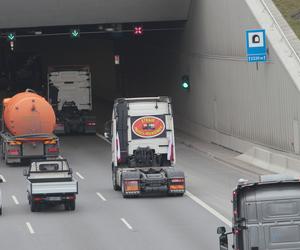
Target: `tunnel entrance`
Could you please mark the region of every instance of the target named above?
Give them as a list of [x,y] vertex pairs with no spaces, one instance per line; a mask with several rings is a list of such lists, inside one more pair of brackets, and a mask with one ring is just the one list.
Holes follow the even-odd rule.
[[[29,88],[33,89],[43,96],[47,97],[48,68],[52,66],[73,65],[89,65],[91,73],[93,109],[96,115],[101,117],[98,123],[102,125],[102,121],[109,119],[113,100],[118,97],[152,96],[163,95],[172,95],[168,87],[170,81],[174,81],[172,74],[173,66],[180,56],[179,49],[180,39],[185,23],[179,20],[178,22],[158,22],[138,24],[119,24],[51,27],[43,28],[14,30],[15,38],[12,48],[9,38],[1,40],[0,63],[0,81],[1,99]],[[8,30],[3,33],[3,37],[12,32]],[[75,38],[73,32],[79,32]]]

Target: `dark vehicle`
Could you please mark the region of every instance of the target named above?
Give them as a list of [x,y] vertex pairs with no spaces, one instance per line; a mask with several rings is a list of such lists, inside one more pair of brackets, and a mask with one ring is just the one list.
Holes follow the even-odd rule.
[[220,234],[219,241],[221,250],[228,250],[228,234],[233,234],[233,249],[240,250],[254,250],[275,249],[277,250],[300,249],[300,183],[299,178],[295,178],[281,175],[268,175],[261,177],[261,182],[249,183],[245,181],[238,184],[237,188],[233,192],[233,225],[232,232],[226,233],[225,227],[219,227],[216,233]]

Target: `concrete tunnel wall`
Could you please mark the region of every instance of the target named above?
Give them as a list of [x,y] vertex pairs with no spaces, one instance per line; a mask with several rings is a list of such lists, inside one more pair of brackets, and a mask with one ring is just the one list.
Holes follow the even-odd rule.
[[259,65],[258,70],[255,64],[250,64],[245,61],[245,30],[250,29],[260,28],[245,2],[238,0],[204,0],[200,1],[194,0],[191,6],[188,21],[184,32],[179,67],[176,63],[173,69],[174,79],[178,79],[181,74],[190,74],[191,88],[190,92],[184,92],[170,86],[177,113],[177,127],[194,136],[201,137],[219,144],[239,150],[240,141],[247,141],[290,152],[295,152],[295,144],[299,140],[300,98],[299,92],[287,71],[273,49],[270,41],[268,41],[270,63]]

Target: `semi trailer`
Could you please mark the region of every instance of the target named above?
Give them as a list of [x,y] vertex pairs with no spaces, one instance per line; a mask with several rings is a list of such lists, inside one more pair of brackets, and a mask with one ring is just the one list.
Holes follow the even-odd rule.
[[232,200],[233,206],[233,218],[232,229],[227,234],[225,227],[219,227],[217,231],[219,235],[220,250],[229,250],[228,234],[233,234],[233,240],[232,249],[241,250],[255,250],[274,249],[279,250],[296,249],[300,249],[300,182],[298,178],[281,175],[267,175],[261,177],[260,182],[250,182],[243,180],[240,181],[237,187],[233,192],[233,196]]
[[32,90],[27,90],[9,98],[3,99],[2,122],[2,130],[0,135],[2,143],[2,156],[6,164],[15,163],[20,163],[22,159],[45,158],[57,157],[59,154],[59,139],[52,133],[55,127],[55,114],[50,104],[42,97],[38,95]]
[[78,182],[72,178],[72,170],[69,165],[66,159],[60,158],[53,160],[37,160],[32,162],[28,170],[24,168],[24,176],[26,176],[27,182],[27,196],[30,207],[32,212],[39,211],[43,206],[48,205],[56,205],[63,204],[66,210],[75,210],[76,193],[78,195]]
[[91,78],[91,74],[89,66],[83,66],[78,65],[74,66],[52,66],[48,68],[48,100],[52,105],[56,113],[57,118],[56,123],[55,134],[62,134],[77,133],[92,134],[96,134],[96,118],[92,111],[92,97]]
[[185,177],[183,171],[179,170],[175,168],[176,159],[173,117],[171,101],[169,97],[148,97],[144,98],[123,98],[117,99],[114,103],[111,121],[107,122],[106,126],[105,137],[112,142],[112,181],[114,190],[121,190],[124,198],[140,196],[144,193],[155,192],[162,192],[171,195],[183,195],[185,191]]

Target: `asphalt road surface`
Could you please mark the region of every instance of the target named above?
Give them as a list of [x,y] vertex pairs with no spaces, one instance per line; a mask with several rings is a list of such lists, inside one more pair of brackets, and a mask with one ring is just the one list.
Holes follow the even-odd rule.
[[111,182],[111,159],[110,146],[107,142],[95,136],[67,136],[61,138],[62,155],[67,158],[74,172],[74,176],[79,182],[79,190],[75,211],[66,211],[61,207],[51,208],[34,213],[30,212],[26,194],[26,184],[22,166],[7,166],[1,161],[0,174],[5,178],[6,182],[1,184],[3,196],[3,214],[0,218],[0,250],[7,250],[31,249],[48,250],[139,250],[219,250],[216,231],[217,227],[222,225],[229,226],[231,219],[231,193],[239,178],[254,180],[259,176],[223,164],[207,157],[197,151],[177,143],[177,166],[186,172],[188,193],[182,197],[149,197],[133,199],[123,199],[121,193],[113,190]]

